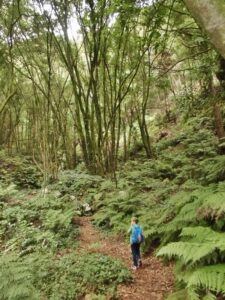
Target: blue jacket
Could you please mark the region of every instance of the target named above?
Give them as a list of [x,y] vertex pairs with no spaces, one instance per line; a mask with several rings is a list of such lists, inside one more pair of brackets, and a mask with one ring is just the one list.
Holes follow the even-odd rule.
[[139,243],[140,243],[140,242],[139,238],[142,233],[142,228],[137,224],[135,224],[131,226],[129,230],[130,234],[131,232],[130,239],[130,244]]

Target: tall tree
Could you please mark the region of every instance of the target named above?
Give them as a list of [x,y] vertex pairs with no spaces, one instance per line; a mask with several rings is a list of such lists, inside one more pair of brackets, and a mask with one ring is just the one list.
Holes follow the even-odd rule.
[[223,57],[225,58],[225,0],[184,0],[185,3],[193,16],[196,20],[209,36],[211,41]]

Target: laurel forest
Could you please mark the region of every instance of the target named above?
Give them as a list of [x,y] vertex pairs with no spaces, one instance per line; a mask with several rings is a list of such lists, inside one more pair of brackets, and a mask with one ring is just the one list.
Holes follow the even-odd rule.
[[[42,0],[0,0],[0,31],[0,300],[31,300],[35,299],[64,300],[76,299],[97,300],[112,299],[169,300],[206,300],[225,299],[225,61],[225,4],[223,0]],[[130,269],[128,227],[133,216],[138,218],[144,233],[144,241],[141,246],[144,266],[135,272]]]

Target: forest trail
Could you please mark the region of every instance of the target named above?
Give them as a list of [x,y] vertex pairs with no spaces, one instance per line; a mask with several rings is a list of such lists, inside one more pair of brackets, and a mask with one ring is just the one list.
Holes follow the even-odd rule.
[[[134,272],[133,273],[133,280],[130,284],[124,285],[120,285],[118,289],[118,294],[120,299],[131,300],[163,300],[165,295],[171,292],[173,287],[173,277],[172,266],[165,266],[155,257],[152,255],[150,256],[143,257],[143,267]],[[100,232],[92,225],[90,217],[79,217],[80,233],[80,251],[85,250],[83,251],[102,253],[116,258],[122,260],[129,269],[131,265],[131,257],[129,245],[123,241],[120,237],[109,237]]]

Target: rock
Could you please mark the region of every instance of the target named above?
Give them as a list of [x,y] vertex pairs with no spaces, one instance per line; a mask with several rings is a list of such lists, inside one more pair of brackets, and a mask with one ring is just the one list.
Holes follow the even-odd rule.
[[82,205],[84,209],[84,212],[91,212],[92,209],[91,208],[89,204],[87,203],[86,203],[82,204]]

